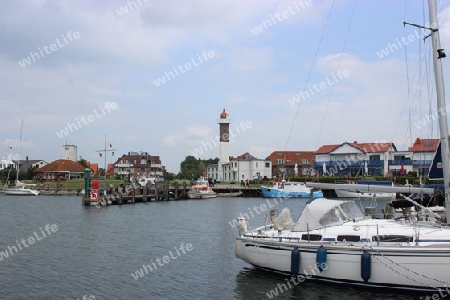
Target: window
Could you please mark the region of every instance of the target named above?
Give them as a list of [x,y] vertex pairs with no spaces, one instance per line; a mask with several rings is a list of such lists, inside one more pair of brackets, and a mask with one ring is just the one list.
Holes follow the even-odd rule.
[[359,242],[360,240],[360,236],[354,235],[338,235],[337,238],[338,241],[344,241],[344,240],[348,242]]
[[258,162],[256,162],[255,165],[256,168],[258,168]]
[[372,241],[389,242],[413,242],[413,236],[392,235],[381,235],[379,236],[372,236]]
[[266,162],[265,165],[266,168],[270,168],[270,163],[268,162]]
[[301,239],[303,240],[314,241],[320,241],[322,239],[322,235],[316,234],[303,234]]
[[309,160],[307,159],[302,159],[302,164],[309,164]]
[[277,163],[279,164],[283,164],[284,163],[284,159],[277,159]]

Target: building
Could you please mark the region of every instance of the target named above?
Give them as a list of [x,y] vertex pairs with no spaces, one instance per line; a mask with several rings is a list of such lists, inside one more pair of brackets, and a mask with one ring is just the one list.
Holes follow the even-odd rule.
[[272,169],[272,175],[281,178],[287,178],[295,176],[310,176],[314,166],[314,151],[274,151],[265,159],[271,161]]
[[162,166],[161,161],[159,156],[154,156],[150,155],[146,152],[130,152],[121,156],[114,164],[114,175],[123,178],[127,178],[128,176],[137,178],[141,176],[151,176],[164,177],[164,166]]
[[405,165],[411,166],[412,170],[419,175],[423,175],[427,176],[435,154],[437,150],[439,143],[439,139],[423,139],[417,138],[414,142],[412,146],[407,149],[410,153],[410,160],[404,162]]
[[84,166],[77,162],[71,160],[65,159],[61,159],[50,163],[42,167],[37,169],[35,173],[35,179],[41,181],[61,181],[75,179],[83,178],[84,174]]
[[323,145],[315,152],[314,161],[315,175],[336,176],[348,176],[350,177],[366,175],[373,176],[386,176],[389,172],[389,161],[394,158],[394,153],[398,151],[393,143],[359,143],[355,140],[353,143],[345,142],[341,144],[329,145]]
[[16,161],[14,162],[19,164],[20,172],[27,172],[31,169],[36,168],[36,169],[41,168],[48,164],[48,163],[43,160],[29,160],[27,156],[25,160],[22,160]]
[[[268,179],[272,178],[272,165],[270,160],[259,159],[255,157],[248,153],[245,153],[241,155],[236,157],[229,157],[229,163],[222,165],[222,176],[219,176],[219,170],[218,165],[211,165],[207,166],[207,175],[208,179],[220,181],[229,181],[240,182],[243,180],[257,180]],[[219,180],[220,177],[223,180]]]
[[271,178],[272,174],[272,169],[270,160],[259,159],[247,153],[241,155],[236,157],[229,156],[229,141],[230,133],[229,128],[231,121],[228,113],[224,108],[219,116],[219,121],[218,119],[220,137],[219,138],[219,160],[218,164],[210,165],[206,167],[206,174],[207,178],[220,182],[231,181],[237,182],[243,180],[256,180],[266,178]]
[[64,148],[63,157],[61,158],[71,160],[75,162],[77,161],[77,146],[73,145],[71,145],[65,144],[67,145],[63,145]]
[[86,161],[86,165],[91,169],[91,176],[94,177],[95,177],[99,175],[99,164],[97,163],[91,163],[90,161]]
[[219,138],[219,152],[218,173],[217,171],[218,176],[217,181],[227,181],[224,177],[224,173],[223,166],[229,163],[229,127],[230,121],[228,117],[229,115],[224,108],[220,115],[218,120],[220,137]]
[[12,169],[16,168],[16,165],[14,161],[7,159],[3,159],[1,160],[0,161],[0,171],[7,169]]

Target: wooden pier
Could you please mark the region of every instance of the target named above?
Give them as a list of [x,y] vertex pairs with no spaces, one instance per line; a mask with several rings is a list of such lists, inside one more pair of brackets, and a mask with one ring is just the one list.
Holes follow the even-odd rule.
[[[118,188],[106,190],[106,194],[104,189],[99,190],[99,195],[98,202],[102,205],[120,205],[134,203],[176,200],[184,200],[188,199],[187,194],[189,188],[185,183],[182,185],[175,184],[174,186],[170,186],[166,183],[162,182],[151,186],[142,187],[130,185],[125,186],[121,186]],[[217,193],[226,193],[240,191],[243,193],[238,197],[262,197],[261,189],[259,188],[224,186],[220,186],[211,188]],[[90,198],[82,195],[82,205],[91,205]]]

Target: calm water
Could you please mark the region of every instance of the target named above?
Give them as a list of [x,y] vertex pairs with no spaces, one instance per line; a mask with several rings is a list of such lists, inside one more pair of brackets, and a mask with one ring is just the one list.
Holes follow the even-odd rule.
[[[248,209],[266,202],[263,198],[222,198],[202,200],[175,201],[95,208],[82,206],[80,198],[59,196],[15,197],[1,195],[0,242],[0,251],[8,251],[9,257],[0,260],[0,299],[80,299],[84,296],[93,296],[97,299],[269,299],[265,294],[279,283],[285,283],[284,277],[261,271],[235,257],[233,244],[238,231],[228,224],[241,213],[248,213]],[[397,294],[383,294],[359,289],[306,282],[280,294],[276,299],[335,299],[341,297],[348,299],[421,299],[417,296]],[[286,206],[290,208],[294,220],[298,217],[304,205],[304,200],[289,199],[276,206],[279,211]],[[136,280],[131,274],[141,269],[143,264],[152,266],[152,262],[158,267]],[[34,244],[28,244],[20,250],[16,241],[35,237]],[[261,225],[265,222],[262,214],[252,219],[250,224]],[[57,225],[57,230],[49,235],[45,230],[45,224]],[[193,245],[187,250],[180,250],[180,244]],[[157,257],[161,259],[160,266],[156,263]]]

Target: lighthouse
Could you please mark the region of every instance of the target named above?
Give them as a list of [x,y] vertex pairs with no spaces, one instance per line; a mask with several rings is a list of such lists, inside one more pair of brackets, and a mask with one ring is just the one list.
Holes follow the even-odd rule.
[[230,119],[227,117],[229,116],[225,109],[224,110],[220,113],[220,117],[218,121],[220,134],[219,145],[220,147],[219,152],[218,173],[217,171],[219,181],[224,181],[223,174],[223,165],[229,163],[229,129]]

